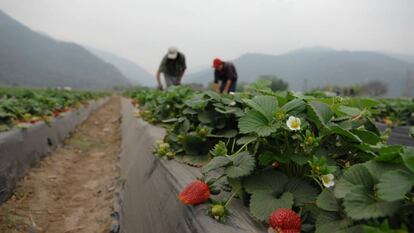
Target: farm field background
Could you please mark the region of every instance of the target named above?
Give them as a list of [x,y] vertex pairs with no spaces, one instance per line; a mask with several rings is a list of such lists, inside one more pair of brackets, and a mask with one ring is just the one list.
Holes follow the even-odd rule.
[[[401,113],[404,119],[393,118],[394,121],[410,124],[406,117],[411,118],[412,100],[376,100],[371,98],[329,97],[316,97],[288,92],[273,92],[264,85],[257,83],[251,85],[248,91],[222,96],[210,91],[198,92],[186,87],[173,88],[165,92],[154,90],[131,91],[126,94],[138,108],[137,116],[167,129],[167,136],[154,147],[154,154],[162,158],[178,160],[192,166],[201,167],[203,175],[199,179],[210,187],[213,196],[221,191],[227,194],[211,198],[210,215],[219,221],[225,221],[229,213],[226,207],[232,197],[239,196],[249,208],[252,215],[258,220],[267,223],[273,211],[278,208],[289,208],[301,214],[302,232],[324,232],[355,231],[355,232],[398,229],[403,232],[413,230],[410,218],[411,213],[406,207],[412,205],[411,197],[413,170],[413,149],[402,145],[387,145],[388,136],[377,128],[375,120],[390,120],[386,111],[399,109],[395,113]],[[215,212],[218,207],[223,208],[223,212]],[[186,204],[195,204],[185,201]]]
[[0,233],[393,233],[414,233],[414,42],[414,0],[317,0],[197,1],[131,0],[117,1],[83,0],[50,0],[28,1],[2,0],[0,4]]

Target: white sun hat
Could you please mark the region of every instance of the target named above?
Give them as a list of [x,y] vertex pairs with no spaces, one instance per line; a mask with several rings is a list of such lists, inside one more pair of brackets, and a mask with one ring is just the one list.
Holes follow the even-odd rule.
[[168,50],[167,58],[168,57],[170,59],[176,59],[178,55],[178,49],[175,47],[170,47]]

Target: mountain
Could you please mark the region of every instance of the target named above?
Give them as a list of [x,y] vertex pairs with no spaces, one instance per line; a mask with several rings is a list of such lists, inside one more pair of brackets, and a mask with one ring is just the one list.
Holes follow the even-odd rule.
[[69,86],[73,88],[90,89],[103,89],[110,88],[116,85],[130,85],[131,83],[121,72],[112,65],[103,61],[82,47],[77,44],[57,41],[48,36],[34,31],[25,26],[8,16],[4,12],[0,11],[0,85],[15,86],[40,87],[58,87]]
[[93,48],[87,47],[88,50],[98,57],[107,62],[113,65],[126,77],[135,84],[147,86],[153,86],[156,84],[155,80],[155,76],[149,73],[137,64],[130,60],[126,59],[114,54],[104,51]]
[[402,60],[407,62],[412,63],[414,64],[414,55],[406,54],[391,53],[387,55],[389,55],[389,56]]
[[[237,69],[239,76],[239,82],[251,82],[257,79],[258,76],[268,74],[274,74],[287,81],[291,89],[299,91],[304,90],[306,85],[308,89],[328,85],[346,85],[357,84],[373,80],[381,80],[388,84],[388,95],[396,96],[401,94],[407,78],[407,74],[409,70],[414,70],[414,64],[386,55],[374,52],[354,51],[342,51],[324,48],[307,48],[280,55],[271,55],[252,53],[245,54],[233,61]],[[209,69],[196,73],[187,76],[187,82],[200,82],[204,84],[213,81],[213,70]]]

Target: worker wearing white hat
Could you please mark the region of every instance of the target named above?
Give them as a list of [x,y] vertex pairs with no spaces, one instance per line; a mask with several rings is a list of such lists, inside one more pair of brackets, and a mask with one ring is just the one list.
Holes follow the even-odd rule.
[[156,75],[158,87],[161,91],[163,88],[161,81],[161,73],[163,73],[167,87],[173,85],[180,85],[183,76],[186,69],[186,63],[184,54],[178,51],[178,49],[174,47],[170,47],[167,54],[163,58]]

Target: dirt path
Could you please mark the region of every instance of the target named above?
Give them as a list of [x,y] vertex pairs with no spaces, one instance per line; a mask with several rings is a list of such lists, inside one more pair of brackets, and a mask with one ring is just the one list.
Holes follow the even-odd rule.
[[14,196],[0,207],[0,232],[4,233],[25,232],[38,233],[42,232],[59,233],[81,233],[108,232],[110,224],[110,215],[112,211],[112,204],[113,192],[116,186],[116,170],[115,165],[118,158],[120,142],[119,128],[120,124],[120,98],[112,98],[109,102],[90,116],[88,120],[78,127],[73,136],[65,141],[63,147],[59,148],[50,156],[44,159],[39,168],[35,168],[19,183]]

